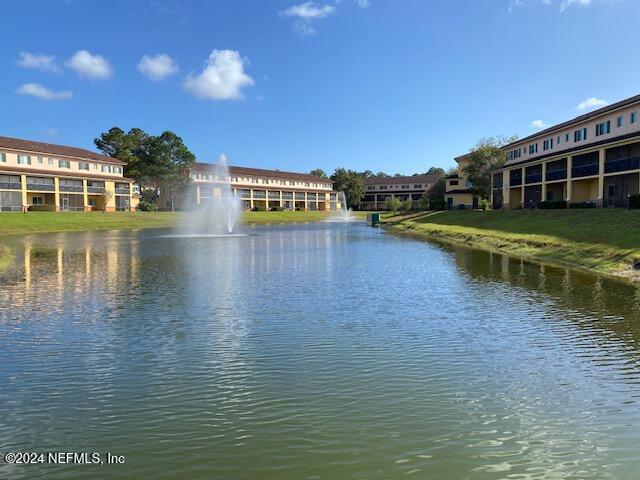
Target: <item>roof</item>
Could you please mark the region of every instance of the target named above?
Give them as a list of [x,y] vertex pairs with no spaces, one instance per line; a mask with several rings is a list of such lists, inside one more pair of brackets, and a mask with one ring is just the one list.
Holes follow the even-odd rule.
[[557,131],[599,116],[635,103],[640,102],[640,94],[623,100],[601,108],[579,116],[565,122],[553,126],[526,137],[517,140],[503,147],[503,149],[509,149],[511,146],[532,140],[544,136],[548,135]]
[[89,173],[77,172],[68,172],[56,171],[41,169],[30,169],[16,168],[16,166],[0,165],[0,172],[40,176],[55,176],[63,178],[85,178],[104,181],[113,181],[125,183],[130,183],[135,181],[130,178],[106,175],[97,175]]
[[[309,174],[285,171],[233,166],[228,166],[229,173],[233,175],[241,175],[265,178],[271,178],[291,180],[291,179],[300,181],[321,183],[328,184],[333,184],[332,180]],[[210,171],[217,167],[217,164],[197,162],[192,168],[192,170],[203,171]]]
[[4,148],[47,155],[52,155],[70,157],[85,160],[91,160],[113,164],[126,165],[126,162],[114,158],[81,148],[47,143],[1,136],[0,137],[0,148]]
[[402,184],[425,184],[436,183],[439,178],[439,175],[417,175],[413,176],[387,177],[372,177],[364,178],[362,182],[366,185],[379,185]]

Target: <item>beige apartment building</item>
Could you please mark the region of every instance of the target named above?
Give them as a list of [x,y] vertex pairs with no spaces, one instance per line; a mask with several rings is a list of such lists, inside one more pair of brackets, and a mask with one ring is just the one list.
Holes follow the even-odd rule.
[[463,169],[467,165],[470,153],[454,158],[458,165],[458,172],[454,175],[445,177],[445,191],[444,198],[447,209],[452,210],[475,209],[479,208],[479,197],[473,195],[470,190],[471,185]]
[[[186,199],[174,201],[174,207],[178,209],[190,208],[193,204],[202,205],[214,201],[220,194],[221,185],[230,184],[231,189],[240,199],[245,210],[261,209],[270,210],[274,209],[295,210],[336,210],[341,208],[337,192],[333,191],[333,181],[308,174],[244,167],[228,166],[228,175],[221,176],[215,164],[197,163],[188,173],[193,183],[192,194]],[[158,202],[159,209],[166,210],[171,208],[170,190],[161,187]]]
[[361,207],[364,210],[382,210],[386,209],[385,203],[388,198],[396,198],[403,201],[411,200],[415,209],[418,202],[438,180],[437,175],[416,175],[414,176],[388,177],[371,177],[363,179],[365,190]]
[[0,211],[24,211],[28,210],[67,211],[132,211],[136,209],[139,199],[138,191],[132,180],[123,176],[123,169],[125,162],[84,149],[20,139],[0,136]]
[[504,167],[494,172],[492,180],[492,208],[508,208],[515,209],[532,207],[541,201],[565,201],[569,204],[577,203],[609,208],[627,206],[629,196],[640,192],[640,94],[554,126],[505,146],[507,161]]

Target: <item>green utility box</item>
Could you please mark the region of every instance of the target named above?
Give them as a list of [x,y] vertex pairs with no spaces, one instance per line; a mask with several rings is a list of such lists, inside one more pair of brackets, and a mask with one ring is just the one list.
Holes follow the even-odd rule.
[[379,226],[380,222],[380,213],[369,213],[371,214],[367,214],[367,224],[371,226]]

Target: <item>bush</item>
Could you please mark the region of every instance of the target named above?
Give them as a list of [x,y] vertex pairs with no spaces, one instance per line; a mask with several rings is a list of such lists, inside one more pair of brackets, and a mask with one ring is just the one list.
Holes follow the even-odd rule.
[[538,202],[537,207],[537,208],[542,209],[566,209],[567,207],[567,203],[565,200],[551,201],[547,200],[549,201],[544,201]]
[[266,207],[260,206],[254,206],[252,210],[255,211],[266,211]]
[[486,211],[487,211],[490,209],[490,205],[489,200],[485,199],[482,199],[480,203],[480,206],[481,210]]
[[640,194],[634,194],[629,196],[629,208],[632,209],[640,209]]
[[270,211],[284,211],[284,207],[279,206],[275,206],[270,208]]
[[143,200],[141,200],[138,205],[138,210],[142,211],[151,212],[156,212],[158,209],[156,204],[149,201]]
[[429,206],[431,210],[445,210],[446,206],[445,202],[443,198],[434,198],[436,199],[431,199],[430,202]]
[[402,202],[401,206],[401,210],[404,212],[408,213],[412,211],[413,209],[413,203],[410,199],[403,202]]
[[49,212],[53,212],[57,211],[55,205],[31,205],[28,207],[28,211],[39,211],[43,212],[44,211]]
[[587,202],[571,203],[568,208],[577,209],[583,209],[596,208],[596,205],[597,206],[595,201],[591,201]]

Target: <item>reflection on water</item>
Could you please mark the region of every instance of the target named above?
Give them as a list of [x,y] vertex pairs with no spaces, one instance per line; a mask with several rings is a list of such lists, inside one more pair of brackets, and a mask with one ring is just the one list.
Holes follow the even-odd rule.
[[34,465],[17,467],[0,464],[1,478],[187,478],[191,479],[414,478],[462,479],[543,478],[633,479],[640,470],[639,288],[572,271],[522,262],[505,256],[455,248],[446,248],[386,234],[360,225],[321,224],[254,229],[249,236],[237,239],[163,238],[160,231],[40,235],[14,240],[15,266],[0,273],[0,441],[2,451],[98,451],[126,455],[125,466]]

